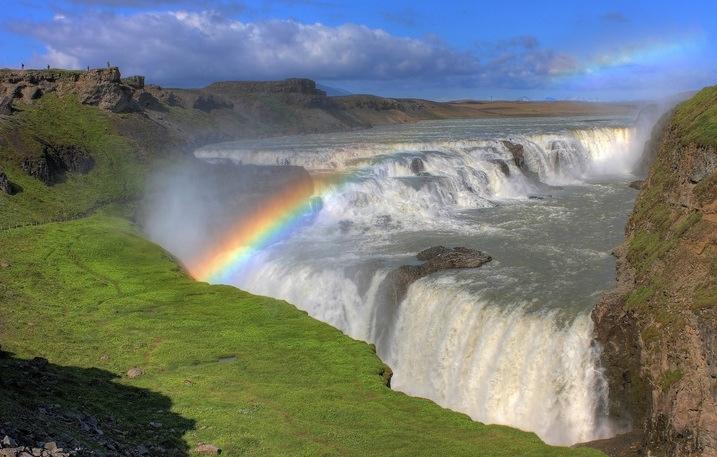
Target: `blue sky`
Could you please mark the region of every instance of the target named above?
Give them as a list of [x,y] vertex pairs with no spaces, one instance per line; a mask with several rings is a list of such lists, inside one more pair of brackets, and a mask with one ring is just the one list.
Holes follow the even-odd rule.
[[198,87],[216,80],[309,77],[328,85],[359,93],[439,99],[482,98],[638,99],[656,97],[717,83],[717,2],[707,1],[463,1],[222,0],[5,0],[0,11],[0,67],[17,67],[22,62],[29,66],[80,68],[105,65],[108,60],[120,67],[124,74],[145,74],[150,82],[167,86]]

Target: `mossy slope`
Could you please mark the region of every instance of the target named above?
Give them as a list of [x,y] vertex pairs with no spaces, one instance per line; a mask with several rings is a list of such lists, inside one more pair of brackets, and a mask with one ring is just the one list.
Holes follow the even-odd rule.
[[[597,455],[595,451],[552,448],[543,444],[535,435],[500,426],[486,426],[427,402],[387,389],[380,375],[384,366],[366,344],[354,341],[327,325],[312,319],[286,302],[254,296],[231,287],[209,285],[192,281],[165,251],[143,240],[125,220],[97,216],[82,220],[9,230],[0,234],[3,256],[10,265],[0,270],[0,315],[3,347],[21,357],[44,355],[54,364],[98,368],[119,374],[140,366],[146,374],[133,380],[125,378],[118,382],[158,392],[172,399],[172,412],[197,423],[185,436],[190,445],[208,441],[222,446],[227,455],[367,455],[378,452],[384,455],[507,455]],[[121,407],[122,398],[103,398],[105,410],[123,423],[146,424],[154,420],[172,425],[172,419],[151,416],[139,417]],[[0,421],[8,420],[13,407],[0,395]]]
[[[19,112],[0,121],[0,170],[4,171],[10,180],[22,188],[22,192],[10,197],[5,195],[0,196],[0,229],[23,225],[76,218],[109,203],[132,200],[139,197],[144,170],[139,155],[128,140],[115,133],[113,125],[120,117],[113,117],[95,107],[84,106],[72,97],[58,97],[50,93],[32,104],[17,104]],[[37,156],[40,152],[43,141],[53,144],[78,146],[88,151],[95,161],[94,169],[88,175],[68,174],[66,181],[49,187],[37,179],[27,175],[21,168],[22,159]]]

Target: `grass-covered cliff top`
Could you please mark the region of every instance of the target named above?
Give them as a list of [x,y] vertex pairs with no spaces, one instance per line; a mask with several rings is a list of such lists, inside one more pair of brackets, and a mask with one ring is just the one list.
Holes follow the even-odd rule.
[[[0,169],[23,190],[14,196],[0,192],[0,344],[4,353],[0,355],[0,425],[24,432],[113,454],[128,451],[145,455],[188,455],[201,442],[216,444],[229,456],[362,456],[375,454],[397,456],[529,456],[600,455],[596,450],[549,447],[533,434],[501,426],[487,426],[425,400],[395,392],[386,386],[387,369],[366,343],[352,340],[333,328],[313,319],[286,302],[251,295],[231,287],[195,283],[165,251],[143,239],[130,220],[108,215],[128,213],[126,203],[138,197],[146,168],[132,142],[115,131],[117,115],[80,105],[75,99],[47,96],[11,115],[0,118]],[[42,142],[77,145],[92,155],[96,165],[86,174],[68,173],[65,181],[48,186],[23,171],[22,160],[42,153]],[[131,368],[142,369],[138,377],[127,376]]]
[[686,143],[693,142],[708,146],[717,146],[717,86],[711,86],[703,89],[688,100],[679,105],[674,114],[673,122],[679,131],[682,141]]
[[[717,196],[717,173],[711,158],[717,145],[717,86],[704,89],[688,100],[678,105],[666,126],[649,176],[637,200],[635,210],[628,225],[627,257],[636,272],[639,286],[628,299],[628,305],[637,308],[647,306],[653,309],[657,320],[647,340],[657,340],[664,331],[660,324],[684,323],[683,315],[678,310],[682,307],[694,309],[717,306],[717,253],[710,247],[715,229],[715,217],[711,208]],[[679,331],[679,325],[667,325],[672,330]]]

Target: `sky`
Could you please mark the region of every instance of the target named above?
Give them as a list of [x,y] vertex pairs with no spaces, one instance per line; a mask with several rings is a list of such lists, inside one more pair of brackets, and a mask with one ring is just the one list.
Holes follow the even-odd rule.
[[144,74],[148,82],[169,87],[200,87],[219,80],[257,80],[308,77],[325,85],[357,93],[442,100],[469,99],[521,99],[640,100],[663,97],[717,83],[717,3],[713,0],[652,1],[632,0],[475,1],[363,0],[2,0],[0,11],[0,67],[18,68],[22,63],[29,67],[86,68],[110,64],[119,66],[123,75]]

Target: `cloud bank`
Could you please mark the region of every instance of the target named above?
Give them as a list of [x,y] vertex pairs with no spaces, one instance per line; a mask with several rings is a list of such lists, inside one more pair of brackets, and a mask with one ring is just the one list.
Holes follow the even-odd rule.
[[361,25],[347,24],[333,27],[320,24],[306,24],[291,20],[274,20],[259,22],[243,22],[226,18],[213,12],[143,12],[135,14],[95,13],[75,17],[59,16],[48,22],[16,24],[14,30],[34,37],[45,43],[48,52],[36,58],[38,66],[48,64],[63,67],[99,66],[109,61],[122,67],[125,73],[142,73],[157,81],[181,85],[197,85],[220,79],[271,79],[295,76],[331,80],[376,81],[419,80],[448,81],[466,86],[487,84],[532,87],[540,84],[558,68],[572,64],[569,57],[539,47],[533,38],[522,38],[466,50],[455,49],[435,37],[417,38],[401,37]]
[[[443,89],[468,96],[488,90],[525,91],[595,91],[618,90],[632,96],[637,91],[674,89],[676,81],[682,87],[692,88],[714,73],[712,68],[695,68],[691,63],[691,47],[680,41],[645,45],[609,54],[579,57],[542,47],[534,37],[527,36],[489,43],[478,43],[467,49],[459,49],[434,36],[417,38],[397,36],[381,29],[355,24],[332,26],[288,20],[242,21],[211,11],[176,11],[121,13],[105,11],[58,15],[52,20],[12,23],[12,31],[34,37],[45,45],[46,51],[30,62],[35,65],[76,68],[103,66],[107,61],[121,67],[124,74],[145,74],[150,81],[165,85],[195,87],[219,80],[254,79],[281,79],[289,77],[306,77],[340,85],[344,83],[373,90],[381,87],[384,94],[411,92],[420,97],[422,88],[427,88],[424,93],[440,94]],[[180,0],[73,0],[88,3],[116,3],[143,5],[176,2]],[[615,14],[607,14],[612,22],[621,19]]]

